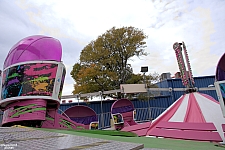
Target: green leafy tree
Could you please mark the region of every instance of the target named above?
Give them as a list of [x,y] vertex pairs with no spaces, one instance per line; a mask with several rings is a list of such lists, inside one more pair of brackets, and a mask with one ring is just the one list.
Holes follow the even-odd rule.
[[96,40],[91,41],[81,52],[80,57],[80,62],[75,64],[72,71],[71,70],[71,75],[75,81],[74,89],[73,93],[75,94],[81,92],[85,93],[92,92],[96,92],[102,90],[107,90],[118,89],[120,84],[129,83],[131,78],[136,76],[133,73],[132,66],[127,62],[134,56],[140,57],[148,54],[145,52],[146,42],[144,41],[147,37],[142,30],[132,27],[128,27],[116,28],[114,27],[99,36]]

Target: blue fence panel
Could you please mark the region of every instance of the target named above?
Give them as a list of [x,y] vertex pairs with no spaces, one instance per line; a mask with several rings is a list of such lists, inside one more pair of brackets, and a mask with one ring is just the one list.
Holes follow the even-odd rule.
[[200,93],[203,93],[209,95],[215,99],[215,100],[219,101],[217,95],[216,91],[214,90],[212,91],[200,91]]
[[[212,76],[208,76],[198,77],[194,77],[195,84],[194,86],[199,88],[202,87],[208,87],[210,85],[214,85],[215,80],[215,76],[214,75]],[[156,83],[157,86],[163,88],[170,88],[168,87],[175,88],[184,88],[184,87],[180,78],[175,78],[177,79],[170,79],[164,80],[160,82]]]
[[150,120],[149,119],[151,114],[149,114],[149,110],[145,108],[138,108],[140,109],[136,109],[136,121]]
[[[99,101],[95,101],[97,102],[91,102],[87,104],[88,103],[84,102],[79,103],[80,104],[78,105],[82,105],[87,106],[91,108],[98,114],[102,113],[101,112],[101,102]],[[108,101],[102,101],[102,107],[103,113],[110,112],[111,110],[111,106],[115,100],[112,100]],[[67,109],[73,106],[77,106],[78,104],[78,103],[68,103],[66,104],[62,104],[61,103],[60,108],[63,112]]]
[[158,117],[162,112],[166,110],[166,108],[165,108],[151,107],[151,120],[152,120]]
[[2,123],[3,113],[4,112],[0,111],[0,127]]
[[203,77],[195,77],[194,79],[195,83],[195,87],[199,87],[197,88],[204,87],[208,87],[210,85],[214,85],[215,80],[215,76],[205,76]]
[[110,112],[106,112],[108,113],[98,114],[99,125],[99,129],[101,129],[106,128],[111,126],[110,122],[111,120],[111,113]]

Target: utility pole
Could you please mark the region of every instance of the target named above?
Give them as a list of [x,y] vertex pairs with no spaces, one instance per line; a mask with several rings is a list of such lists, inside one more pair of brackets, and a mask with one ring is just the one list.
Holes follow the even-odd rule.
[[99,91],[99,94],[101,98],[101,130],[104,126],[104,121],[103,110],[102,97],[103,92],[101,91]]

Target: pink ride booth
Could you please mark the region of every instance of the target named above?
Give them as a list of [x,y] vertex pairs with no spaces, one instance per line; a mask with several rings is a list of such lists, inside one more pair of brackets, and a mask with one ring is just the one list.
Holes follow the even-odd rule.
[[85,129],[91,129],[93,130],[98,129],[98,118],[96,112],[92,109],[86,106],[74,106],[69,108],[64,112],[63,116],[69,117],[72,120],[77,123],[82,124],[84,125]]
[[134,118],[135,114],[136,111],[135,111],[133,103],[130,100],[126,99],[122,99],[115,101],[112,105],[111,110],[111,114],[113,122],[115,126],[115,129],[118,130],[122,129],[123,127],[130,126],[138,124],[136,123]]
[[2,122],[2,126],[6,126],[21,125],[28,126],[45,128],[68,129],[84,129],[84,125],[74,122],[70,119],[57,113],[60,104],[64,80],[65,79],[66,69],[61,60],[62,54],[62,47],[60,41],[51,37],[39,35],[34,36],[26,37],[13,46],[6,57],[3,68],[0,100],[0,109],[4,112]]

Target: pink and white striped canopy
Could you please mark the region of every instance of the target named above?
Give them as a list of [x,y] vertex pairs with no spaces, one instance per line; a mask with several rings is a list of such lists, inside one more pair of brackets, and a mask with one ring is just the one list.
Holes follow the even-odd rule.
[[196,92],[195,92],[193,93],[186,94],[182,96],[168,108],[159,116],[154,120],[153,121],[147,133],[147,135],[149,135],[154,127],[161,121],[176,122],[200,123],[204,123],[209,122],[214,123],[215,126],[220,135],[224,142],[224,136],[222,128],[222,124],[225,124],[225,118],[223,117],[219,102],[215,100],[215,99],[208,95]]

